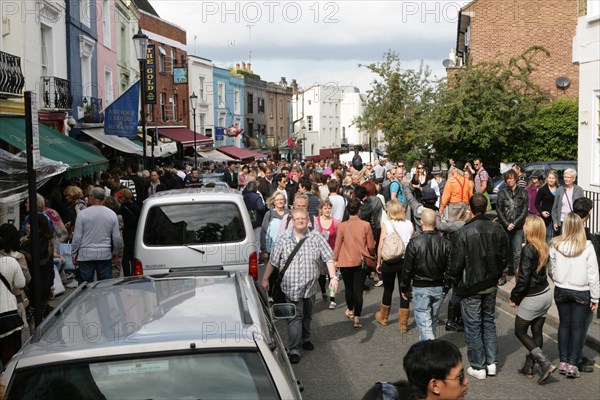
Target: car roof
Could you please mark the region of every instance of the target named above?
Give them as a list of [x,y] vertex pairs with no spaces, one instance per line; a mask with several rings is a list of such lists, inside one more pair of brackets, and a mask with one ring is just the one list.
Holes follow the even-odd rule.
[[216,187],[208,188],[204,187],[198,188],[192,188],[174,189],[158,192],[149,197],[150,199],[159,198],[169,197],[186,196],[198,194],[215,194],[220,195],[224,194],[241,195],[241,194],[238,190],[224,187],[222,186],[214,186]]
[[243,274],[223,271],[209,271],[193,275],[177,273],[161,277],[150,277],[146,276],[112,279],[81,285],[42,323],[30,341],[23,349],[18,368],[68,360],[171,350],[230,348],[256,348],[255,340],[260,340],[267,333],[262,328],[263,320],[256,310],[258,298],[248,293],[247,285],[253,284]]

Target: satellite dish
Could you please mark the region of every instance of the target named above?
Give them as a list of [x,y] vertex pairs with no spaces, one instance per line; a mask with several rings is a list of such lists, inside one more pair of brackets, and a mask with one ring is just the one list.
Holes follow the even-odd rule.
[[571,82],[569,78],[565,77],[558,77],[555,81],[556,85],[559,89],[563,89],[563,90],[569,87]]
[[445,68],[452,67],[456,66],[455,65],[455,62],[450,59],[444,59],[442,63]]

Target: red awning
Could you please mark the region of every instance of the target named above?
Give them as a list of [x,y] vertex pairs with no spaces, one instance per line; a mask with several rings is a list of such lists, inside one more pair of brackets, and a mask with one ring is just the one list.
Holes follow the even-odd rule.
[[[194,143],[194,132],[186,128],[178,128],[158,127],[158,134],[167,137],[181,143],[184,148],[193,147]],[[201,134],[196,133],[196,142],[197,146],[210,145],[214,144],[211,138]]]
[[258,159],[267,157],[267,155],[260,153],[247,149],[234,146],[224,146],[217,148],[217,150],[235,159],[244,160],[252,158]]

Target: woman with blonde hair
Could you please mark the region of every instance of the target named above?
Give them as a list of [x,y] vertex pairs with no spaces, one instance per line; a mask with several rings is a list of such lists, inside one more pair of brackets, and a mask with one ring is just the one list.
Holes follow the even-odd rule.
[[598,263],[594,249],[591,241],[587,240],[582,220],[579,216],[571,212],[562,220],[562,234],[552,239],[550,246],[550,273],[555,285],[554,298],[559,314],[558,342],[560,361],[559,372],[571,378],[581,377],[578,364],[581,359],[587,330],[587,320],[592,312],[597,309],[600,296],[600,289]]
[[[388,234],[395,232],[401,237],[406,247],[414,233],[413,224],[405,219],[405,209],[399,201],[394,199],[388,202],[386,208],[386,212],[389,219],[382,224],[378,249],[377,254],[378,255],[376,271],[382,275],[383,284],[384,290],[380,306],[380,310],[376,313],[375,318],[380,324],[384,326],[388,325],[388,320],[396,279],[400,287],[403,264],[403,258],[392,262],[382,260],[382,252],[384,240]],[[400,332],[404,333],[408,331],[409,301],[404,299],[400,295],[399,326]]]
[[[546,229],[544,221],[538,216],[528,216],[523,227],[525,244],[521,253],[516,283],[511,293],[509,305],[514,308],[518,307],[515,323],[515,334],[528,351],[525,363],[519,372],[529,378],[533,378],[533,368],[535,360],[540,364],[542,374],[537,383],[543,382],[556,368],[548,359],[542,351],[543,339],[543,328],[548,310],[552,304],[552,295],[547,278],[547,265],[549,258],[549,249],[545,241]],[[527,333],[529,328],[531,328],[531,337]]]
[[[321,233],[327,241],[332,250],[335,250],[336,235],[339,225],[342,222],[332,217],[332,202],[328,199],[326,199],[320,203],[319,214],[315,219],[315,231]],[[319,283],[324,301],[329,301],[329,309],[332,310],[336,308],[335,295],[333,296],[327,293],[326,278],[328,274],[326,263],[322,262],[320,266],[320,270]],[[334,278],[330,276],[329,279]]]

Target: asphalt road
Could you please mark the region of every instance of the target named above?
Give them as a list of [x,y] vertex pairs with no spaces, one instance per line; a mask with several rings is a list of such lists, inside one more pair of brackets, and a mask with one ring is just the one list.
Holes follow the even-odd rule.
[[[397,319],[399,300],[398,293],[394,296],[389,326],[383,328],[373,318],[378,308],[383,290],[381,286],[365,293],[365,300],[361,330],[354,330],[351,322],[344,316],[343,288],[337,297],[338,305],[337,310],[328,310],[327,305],[319,298],[316,302],[312,325],[312,341],[317,348],[313,351],[305,351],[299,364],[294,365],[295,374],[304,386],[303,398],[308,400],[339,399],[349,400],[360,399],[366,390],[376,381],[392,381],[406,378],[402,365],[403,358],[409,347],[419,339],[412,313],[409,322],[409,333],[399,334]],[[514,310],[501,300],[497,300],[496,319],[499,346],[498,363],[498,375],[485,380],[469,379],[468,399],[600,399],[600,355],[589,348],[584,348],[584,355],[597,358],[594,373],[583,373],[580,379],[568,379],[556,372],[542,385],[537,385],[537,378],[531,381],[516,372],[523,364],[526,351],[514,335]],[[453,342],[462,351],[465,370],[469,366],[463,333],[446,332],[444,326],[439,324],[436,337]],[[546,324],[544,351],[558,365],[557,330]],[[277,326],[285,342],[286,321],[278,321]],[[440,313],[440,319],[445,320],[448,298]]]

